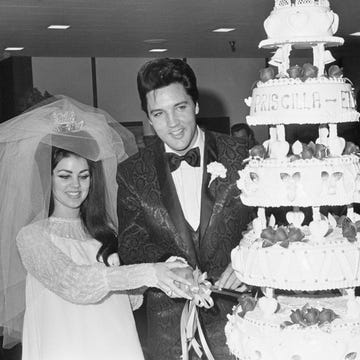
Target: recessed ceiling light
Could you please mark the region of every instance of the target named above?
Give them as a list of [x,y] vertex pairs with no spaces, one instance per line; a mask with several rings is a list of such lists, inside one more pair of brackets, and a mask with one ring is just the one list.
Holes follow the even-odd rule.
[[349,34],[352,36],[360,36],[360,32],[355,32],[353,33]]
[[165,52],[169,49],[159,48],[153,48],[155,49],[150,49],[149,52],[158,52],[160,53]]
[[65,30],[71,27],[69,26],[71,25],[50,25],[49,24],[48,29],[61,30]]
[[234,28],[219,28],[212,31],[215,32],[220,32],[224,33],[233,31],[236,29]]
[[158,44],[166,42],[166,39],[147,39],[143,41],[146,43],[151,44]]
[[20,51],[24,49],[24,47],[7,47],[6,46],[5,51]]

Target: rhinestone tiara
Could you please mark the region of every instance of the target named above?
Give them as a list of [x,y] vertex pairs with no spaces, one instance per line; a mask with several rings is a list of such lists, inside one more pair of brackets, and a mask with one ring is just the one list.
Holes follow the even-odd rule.
[[51,116],[54,122],[54,130],[61,133],[62,132],[76,132],[81,130],[84,124],[84,122],[82,119],[81,121],[76,118],[74,111],[54,111]]

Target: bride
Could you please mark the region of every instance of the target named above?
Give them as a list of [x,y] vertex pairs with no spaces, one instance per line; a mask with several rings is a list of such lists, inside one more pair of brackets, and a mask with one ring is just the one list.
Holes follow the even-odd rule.
[[[0,298],[0,324],[4,329],[4,342],[10,345],[20,338],[23,328],[23,360],[70,360],[121,359],[142,360],[143,356],[131,310],[141,306],[143,286],[155,287],[179,297],[189,296],[176,285],[191,285],[185,280],[170,270],[176,267],[187,266],[176,262],[120,266],[117,254],[116,182],[115,178],[117,163],[133,152],[134,148],[130,134],[106,114],[62,96],[56,101],[21,115],[0,125],[0,259],[1,263]],[[24,307],[25,315],[22,324]]]

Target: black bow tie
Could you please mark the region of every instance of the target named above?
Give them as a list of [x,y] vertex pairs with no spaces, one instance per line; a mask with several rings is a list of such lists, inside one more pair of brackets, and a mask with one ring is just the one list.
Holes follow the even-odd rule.
[[181,161],[185,161],[191,166],[195,167],[199,167],[200,165],[200,152],[199,147],[195,147],[197,148],[190,149],[187,153],[182,156],[178,155],[174,153],[166,153],[167,158],[169,163],[170,171],[172,172],[179,168]]

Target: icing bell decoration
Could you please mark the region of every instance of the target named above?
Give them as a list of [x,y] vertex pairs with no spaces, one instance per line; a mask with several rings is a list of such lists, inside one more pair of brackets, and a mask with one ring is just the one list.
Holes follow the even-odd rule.
[[284,44],[277,49],[275,53],[270,60],[268,64],[278,67],[278,72],[280,76],[284,76],[287,72],[290,66],[290,60],[289,58],[292,48],[291,44]]
[[320,43],[313,46],[313,60],[314,64],[319,70],[319,74],[322,75],[324,74],[325,66],[325,64],[327,64],[331,63],[335,61],[335,58],[334,58],[329,50],[325,50],[324,43]]
[[296,228],[300,228],[304,220],[305,216],[303,212],[299,211],[290,211],[286,213],[286,220],[287,220],[289,224],[293,224]]

